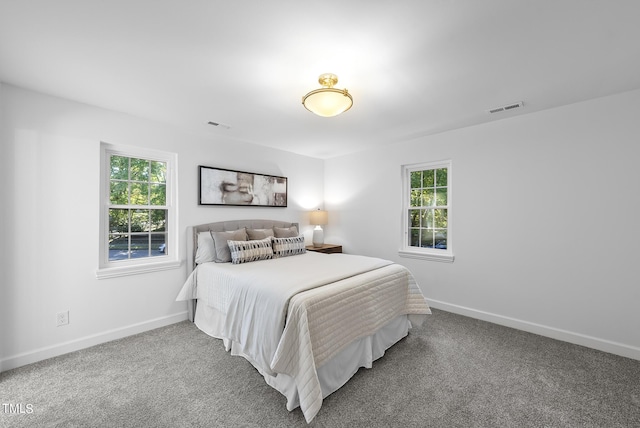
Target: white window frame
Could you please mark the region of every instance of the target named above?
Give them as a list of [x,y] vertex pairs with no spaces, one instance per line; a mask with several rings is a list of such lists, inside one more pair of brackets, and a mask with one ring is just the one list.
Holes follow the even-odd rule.
[[[100,217],[99,262],[95,277],[102,279],[179,268],[181,263],[178,256],[178,238],[177,227],[178,223],[177,196],[177,154],[135,147],[117,145],[101,142],[100,167]],[[166,162],[167,166],[166,177],[166,207],[168,211],[167,217],[167,255],[124,260],[109,261],[109,242],[110,170],[110,155],[112,155]]]
[[[403,165],[401,169],[402,175],[402,201],[401,242],[398,254],[402,257],[450,263],[454,261],[453,244],[453,202],[452,179],[453,173],[451,160],[442,160],[440,161],[407,165]],[[441,168],[447,168],[447,248],[443,249],[414,247],[409,245],[409,217],[408,212],[410,208],[411,177],[411,173],[415,171],[431,170]]]

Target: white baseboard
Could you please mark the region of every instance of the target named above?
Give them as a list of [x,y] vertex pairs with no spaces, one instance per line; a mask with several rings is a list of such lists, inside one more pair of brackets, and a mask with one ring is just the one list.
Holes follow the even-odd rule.
[[426,298],[431,307],[481,320],[508,327],[575,344],[617,355],[637,360],[640,360],[640,348],[560,329],[503,316],[490,313],[470,308],[430,299]]
[[175,314],[166,316],[93,335],[23,353],[0,360],[0,372],[2,372],[57,356],[83,349],[103,343],[111,341],[180,322],[188,319],[188,313],[186,311]]

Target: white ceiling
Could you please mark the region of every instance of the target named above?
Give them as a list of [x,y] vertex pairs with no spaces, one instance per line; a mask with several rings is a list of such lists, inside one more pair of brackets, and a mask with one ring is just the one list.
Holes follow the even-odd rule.
[[[197,0],[0,0],[0,80],[14,85],[179,126],[216,138],[247,141],[319,158],[326,158],[452,129],[640,88],[640,0],[365,0],[311,2],[299,0],[247,0],[229,1]],[[346,87],[355,99],[353,108],[339,117],[319,118],[302,107],[301,96],[318,86],[317,77],[326,71],[339,75],[338,88]],[[523,100],[525,108],[490,116],[487,109]],[[207,125],[208,120],[229,125],[230,130]]]

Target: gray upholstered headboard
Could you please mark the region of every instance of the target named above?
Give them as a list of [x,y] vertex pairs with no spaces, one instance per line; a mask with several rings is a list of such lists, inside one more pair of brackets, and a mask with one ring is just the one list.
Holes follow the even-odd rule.
[[[293,226],[298,227],[298,231],[300,231],[298,223],[274,220],[235,220],[231,221],[225,221],[208,223],[189,227],[187,229],[187,273],[190,274],[195,267],[195,258],[197,250],[197,245],[198,241],[197,237],[199,232],[213,231],[217,232],[222,231],[232,231],[244,227],[254,229],[260,229],[276,227],[280,227],[285,228]],[[187,302],[188,306],[188,315],[190,320],[194,321],[195,308],[196,302],[193,300]]]
[[260,229],[276,227],[280,227],[285,228],[295,226],[300,230],[298,223],[274,220],[249,219],[251,220],[238,220],[215,222],[192,226],[187,228],[187,272],[190,274],[195,267],[195,257],[197,249],[197,237],[199,232],[213,231],[217,232],[222,231],[233,231],[244,227],[254,229]]

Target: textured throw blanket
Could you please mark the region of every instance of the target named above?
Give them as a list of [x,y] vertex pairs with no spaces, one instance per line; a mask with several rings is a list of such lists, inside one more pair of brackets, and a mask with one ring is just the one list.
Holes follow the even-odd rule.
[[[374,334],[377,330],[396,317],[404,314],[422,315],[430,313],[429,308],[409,271],[404,267],[393,264],[329,285],[294,295],[290,302],[286,326],[271,366],[273,371],[287,374],[294,378],[299,391],[300,406],[307,422],[311,422],[321,407],[323,398],[317,374],[317,368],[321,366],[354,340]],[[413,317],[412,322],[421,324],[423,317]]]

